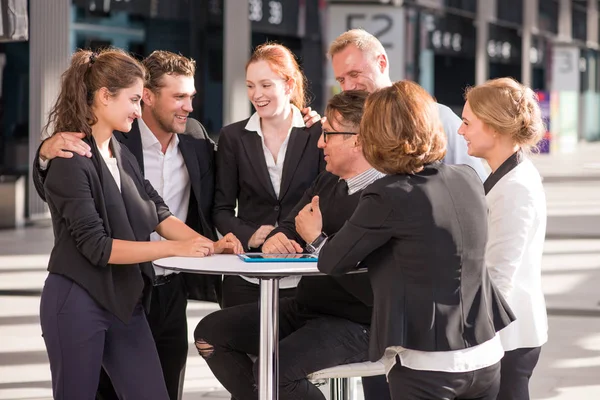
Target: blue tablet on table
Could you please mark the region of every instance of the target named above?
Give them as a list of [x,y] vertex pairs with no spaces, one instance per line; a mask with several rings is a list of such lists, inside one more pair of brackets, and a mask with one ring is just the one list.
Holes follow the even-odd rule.
[[254,263],[259,262],[318,262],[318,257],[314,255],[310,254],[276,254],[254,253],[246,253],[244,254],[239,254],[240,259],[246,262]]

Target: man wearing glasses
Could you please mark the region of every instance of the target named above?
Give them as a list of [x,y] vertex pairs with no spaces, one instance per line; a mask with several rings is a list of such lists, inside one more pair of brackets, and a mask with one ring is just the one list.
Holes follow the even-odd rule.
[[[362,274],[350,274],[338,277],[324,276],[306,276],[301,279],[294,298],[281,299],[279,309],[280,318],[279,371],[280,399],[323,400],[323,393],[305,378],[310,373],[329,367],[367,360],[373,296],[368,278]],[[262,248],[265,253],[302,253],[304,245],[311,251],[317,251],[326,236],[338,231],[355,210],[363,188],[384,175],[372,168],[364,158],[358,133],[367,92],[350,90],[334,96],[327,105],[319,147],[323,149],[327,164],[326,171],[320,174],[291,213],[272,234]],[[259,309],[254,303],[217,311],[201,320],[195,332],[195,338],[211,345],[211,351],[205,358],[212,371],[227,390],[237,399],[256,398],[255,387],[258,370],[247,354],[259,354]]]
[[323,149],[326,163],[326,170],[316,180],[283,223],[269,235],[262,248],[264,253],[285,253],[296,252],[298,248],[304,248],[311,253],[316,253],[324,243],[327,236],[336,233],[342,226],[329,221],[341,215],[344,222],[353,214],[361,190],[385,175],[371,167],[364,157],[358,134],[359,127],[367,92],[356,90],[348,90],[333,97],[328,104],[323,121],[323,133],[317,145]]

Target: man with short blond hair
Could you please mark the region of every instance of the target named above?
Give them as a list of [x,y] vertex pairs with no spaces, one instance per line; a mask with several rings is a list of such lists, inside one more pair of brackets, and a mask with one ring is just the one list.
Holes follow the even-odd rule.
[[[373,92],[381,88],[391,86],[392,82],[389,75],[389,59],[381,42],[373,35],[362,29],[353,29],[341,34],[331,44],[327,55],[331,60],[335,78],[342,90],[365,90],[369,92]],[[447,142],[447,154],[443,162],[450,164],[466,164],[473,167],[483,181],[488,175],[480,160],[469,155],[466,142],[457,134],[462,121],[449,107],[438,103],[439,114],[446,134]]]

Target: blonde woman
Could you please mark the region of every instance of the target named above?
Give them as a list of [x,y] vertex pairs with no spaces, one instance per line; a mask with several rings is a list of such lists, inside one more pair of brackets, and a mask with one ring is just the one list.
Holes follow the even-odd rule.
[[494,282],[515,313],[518,320],[499,333],[506,353],[501,363],[501,385],[498,400],[519,399],[529,399],[528,383],[539,358],[541,347],[547,340],[547,318],[544,297],[541,286],[541,261],[546,228],[546,203],[544,191],[539,173],[527,156],[540,139],[545,131],[535,93],[529,88],[510,78],[498,78],[467,90],[465,97],[466,101],[462,115],[463,123],[458,131],[467,142],[469,154],[486,160],[493,171],[484,184],[488,209],[489,236],[486,251],[486,265]]

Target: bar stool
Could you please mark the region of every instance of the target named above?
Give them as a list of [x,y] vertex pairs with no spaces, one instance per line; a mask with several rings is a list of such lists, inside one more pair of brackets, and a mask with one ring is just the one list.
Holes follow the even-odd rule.
[[330,400],[351,400],[350,395],[350,378],[365,377],[385,374],[385,369],[384,364],[380,361],[375,362],[366,362],[347,364],[329,368],[314,372],[308,375],[308,379],[318,386],[323,384],[329,381],[330,389]]

